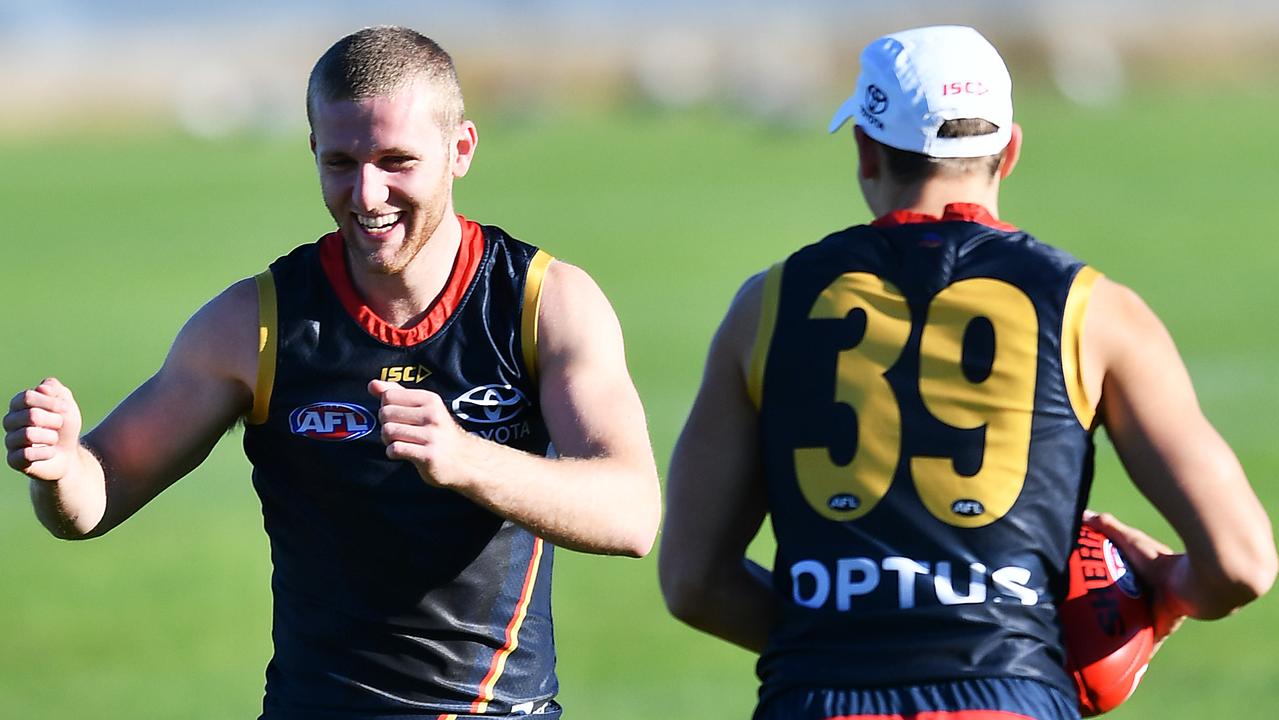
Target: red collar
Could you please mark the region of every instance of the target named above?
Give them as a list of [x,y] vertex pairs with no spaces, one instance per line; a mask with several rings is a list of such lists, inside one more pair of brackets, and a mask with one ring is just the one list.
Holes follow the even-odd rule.
[[982,224],[1002,231],[1019,231],[1017,227],[996,219],[983,205],[972,203],[953,203],[945,206],[943,215],[939,217],[909,210],[896,210],[874,220],[870,225],[879,228],[921,223],[950,222],[969,222]]
[[484,247],[482,226],[458,214],[462,227],[461,243],[449,277],[444,287],[420,322],[409,328],[399,328],[384,320],[368,307],[357,290],[351,278],[340,233],[335,232],[321,238],[319,251],[321,264],[328,280],[348,314],[369,334],[386,344],[404,347],[418,344],[428,339],[442,327],[460,303],[476,274]]

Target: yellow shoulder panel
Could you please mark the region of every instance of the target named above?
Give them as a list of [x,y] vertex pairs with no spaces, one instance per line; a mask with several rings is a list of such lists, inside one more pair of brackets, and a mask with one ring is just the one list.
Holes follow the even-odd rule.
[[524,363],[530,374],[530,381],[537,381],[537,346],[538,318],[543,282],[548,265],[554,258],[540,248],[530,262],[526,274],[521,322],[521,341]]
[[253,397],[253,406],[246,420],[247,424],[258,425],[264,423],[267,419],[274,380],[278,339],[278,320],[276,290],[272,273],[269,269],[255,276],[258,291],[259,305],[259,338],[257,379]]
[[768,270],[765,278],[758,327],[752,349],[747,387],[748,393],[757,410],[762,407],[762,394],[766,360],[774,331],[779,304],[781,280],[784,264],[778,262]]
[[1077,273],[1070,289],[1064,309],[1061,338],[1062,368],[1068,397],[1078,420],[1084,428],[1091,429],[1096,419],[1095,404],[1088,398],[1082,375],[1082,340],[1084,316],[1096,280],[1103,275],[1090,266],[1085,266]]

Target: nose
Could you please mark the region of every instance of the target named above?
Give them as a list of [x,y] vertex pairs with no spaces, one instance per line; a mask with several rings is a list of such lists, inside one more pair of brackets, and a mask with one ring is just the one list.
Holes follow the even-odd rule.
[[360,211],[370,211],[383,208],[389,196],[389,191],[381,170],[375,165],[371,163],[363,163],[359,168],[352,191],[352,201]]

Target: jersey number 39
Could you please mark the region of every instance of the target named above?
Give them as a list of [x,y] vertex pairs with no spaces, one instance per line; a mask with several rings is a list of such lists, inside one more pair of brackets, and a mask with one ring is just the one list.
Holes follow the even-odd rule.
[[[981,467],[973,476],[957,473],[952,458],[920,455],[909,457],[909,473],[929,513],[949,525],[972,528],[987,525],[1008,513],[1021,491],[1027,472],[1035,391],[1038,350],[1038,320],[1032,300],[1008,282],[987,278],[971,278],[956,282],[937,293],[928,306],[919,345],[919,391],[927,412],[943,423],[959,429],[985,428]],[[910,311],[904,295],[892,284],[870,273],[853,272],[840,275],[818,296],[809,314],[810,320],[843,319],[856,310],[865,313],[865,333],[857,345],[839,352],[833,401],[850,406],[856,413],[858,445],[850,463],[837,466],[826,447],[795,448],[794,459],[799,486],[808,503],[821,515],[835,521],[855,520],[869,513],[887,493],[901,459],[902,419],[898,399],[884,374],[898,362],[912,333]],[[976,374],[963,368],[965,335],[975,324],[986,325],[994,335],[994,356],[988,371]]]

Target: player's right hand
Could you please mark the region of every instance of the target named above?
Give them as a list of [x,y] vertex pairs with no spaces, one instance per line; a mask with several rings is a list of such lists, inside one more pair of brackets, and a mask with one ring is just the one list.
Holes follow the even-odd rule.
[[1178,575],[1183,573],[1188,561],[1184,553],[1176,553],[1166,545],[1143,531],[1122,522],[1112,515],[1085,510],[1083,518],[1086,524],[1102,532],[1116,545],[1127,560],[1133,571],[1153,592],[1155,619],[1154,629],[1156,650],[1169,635],[1179,628],[1188,613],[1184,602],[1177,592]]
[[73,463],[78,462],[82,420],[80,410],[70,390],[55,378],[48,378],[34,388],[19,393],[13,397],[3,421],[8,465],[36,480],[57,481],[66,476]]

